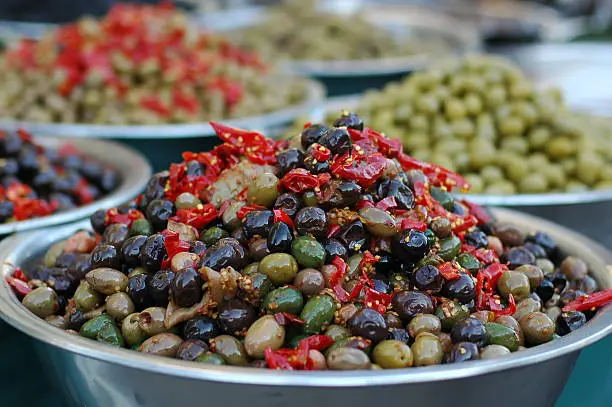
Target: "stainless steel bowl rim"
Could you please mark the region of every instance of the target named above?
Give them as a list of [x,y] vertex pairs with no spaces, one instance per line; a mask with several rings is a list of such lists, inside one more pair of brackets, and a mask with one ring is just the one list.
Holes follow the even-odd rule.
[[[591,344],[612,332],[612,306],[603,309],[582,328],[557,340],[518,352],[502,358],[456,364],[393,370],[337,372],[329,371],[298,372],[294,371],[280,371],[242,367],[205,365],[173,359],[144,355],[134,351],[117,348],[64,332],[54,328],[28,311],[13,294],[7,282],[3,277],[0,283],[0,316],[11,325],[31,336],[56,347],[87,357],[132,368],[181,377],[218,382],[281,386],[314,387],[355,387],[443,381],[469,377],[525,366],[571,353]],[[578,248],[587,250],[605,265],[612,264],[612,254],[583,236],[547,221],[505,209],[494,209],[495,214],[503,220],[510,220],[558,235]],[[61,237],[65,237],[78,228],[87,227],[86,222],[57,228],[51,231],[32,232],[11,237],[0,244],[0,257],[4,262],[0,269],[0,276],[10,275],[14,268],[9,264],[17,252],[37,241],[39,245],[50,243]]]
[[[137,196],[145,186],[151,175],[152,171],[150,164],[142,155],[134,150],[119,143],[111,141],[75,139],[48,137],[34,137],[37,143],[49,148],[55,148],[64,144],[73,144],[80,153],[91,157],[104,164],[109,165],[115,169],[121,177],[121,183],[116,190],[101,198],[89,204],[66,211],[43,217],[9,223],[0,224],[0,236],[29,230],[40,229],[55,225],[71,223],[87,217],[99,209],[115,207]],[[116,160],[115,166],[111,164],[110,160]]]
[[[574,204],[581,204],[601,202],[612,200],[612,189],[606,189],[604,190],[592,190],[574,193],[553,193],[531,194],[497,195],[475,194],[466,194],[461,196],[481,205],[502,206],[550,206]],[[310,121],[315,122],[322,122],[327,114],[332,111],[348,110],[357,108],[360,100],[361,96],[357,95],[351,95],[328,99],[326,103],[313,111],[310,117]],[[387,135],[393,137],[393,133]]]
[[[36,134],[54,135],[60,137],[99,138],[126,139],[161,139],[211,137],[216,135],[209,123],[164,124],[158,125],[118,125],[74,123],[50,123],[21,121],[5,118],[0,118],[0,128],[11,130],[23,128]],[[307,92],[305,100],[295,104],[276,111],[256,116],[216,120],[231,126],[253,130],[259,130],[273,128],[286,124],[317,106],[324,100],[326,92],[323,86],[315,80],[288,75],[275,75],[269,79],[278,86],[279,81],[285,81],[296,79],[305,82]]]
[[[422,7],[403,5],[378,4],[374,5],[366,3],[361,11],[365,18],[371,18],[373,23],[381,25],[381,21],[390,22],[415,29],[452,40],[455,46],[453,51],[458,54],[480,50],[482,46],[481,38],[477,29],[449,16],[445,16]],[[280,67],[283,71],[293,74],[314,77],[355,77],[398,74],[405,73],[422,68],[431,62],[433,55],[422,53],[413,55],[373,59],[341,60],[330,61],[324,60],[293,60],[280,62]],[[236,28],[232,28],[232,23],[221,30],[224,31],[254,25],[265,18],[266,7],[260,6],[253,6],[234,10],[217,12],[201,17],[206,28],[208,20],[213,20],[209,23],[214,28],[217,21],[227,21],[234,22]],[[372,13],[376,15],[385,15],[384,19],[374,17]]]

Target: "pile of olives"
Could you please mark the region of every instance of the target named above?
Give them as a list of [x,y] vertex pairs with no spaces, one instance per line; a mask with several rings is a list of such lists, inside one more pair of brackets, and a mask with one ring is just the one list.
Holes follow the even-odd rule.
[[[612,189],[612,127],[609,120],[570,112],[563,102],[561,93],[556,90],[541,90],[516,66],[501,57],[474,55],[417,72],[398,83],[391,83],[381,91],[372,91],[365,94],[354,110],[391,138],[401,138],[406,152],[419,159],[435,163],[465,175],[472,187],[470,192],[495,195],[530,194],[553,192],[567,192],[578,193],[593,189]],[[328,117],[332,120],[337,111]]]
[[[322,146],[334,153],[363,149],[348,133],[363,130],[363,122],[355,114],[345,114],[332,126],[312,125],[303,130],[299,147],[280,151],[275,165],[261,165],[245,192],[221,205],[219,216],[200,228],[177,221],[176,212],[203,209],[202,197],[186,192],[168,199],[169,171],[154,175],[138,201],[113,209],[120,214],[144,213],[132,222],[110,222],[104,210],[91,216],[92,231],[83,230],[49,248],[41,262],[26,271],[32,291],[23,297],[24,307],[57,328],[115,346],[202,363],[275,368],[269,356],[280,349],[289,352],[314,335],[326,335],[328,347],[308,350],[309,368],[339,370],[404,368],[494,358],[554,340],[583,326],[594,312],[561,311],[568,302],[598,289],[582,259],[563,254],[555,241],[544,232],[527,234],[512,224],[486,221],[459,233],[451,220],[468,213],[468,207],[443,189],[431,187],[432,197],[447,208],[445,214],[424,216],[424,227],[402,227],[406,216],[422,217],[424,209],[414,188],[426,178],[420,170],[403,171],[395,159],[387,158],[387,167],[371,186],[336,176],[320,187],[293,192],[286,187],[284,175],[297,169],[329,175],[333,158],[314,160],[313,153]],[[495,312],[480,304],[476,280],[494,259],[508,266],[492,289],[505,313]],[[188,174],[203,174],[204,165],[194,159],[180,164]],[[176,251],[172,237],[178,236],[184,251]],[[391,209],[381,209],[380,201],[395,202]],[[447,273],[449,264],[458,273],[451,278]],[[347,267],[341,279],[337,278],[342,263]],[[229,168],[218,180],[233,174]],[[368,291],[358,285],[367,281]]]

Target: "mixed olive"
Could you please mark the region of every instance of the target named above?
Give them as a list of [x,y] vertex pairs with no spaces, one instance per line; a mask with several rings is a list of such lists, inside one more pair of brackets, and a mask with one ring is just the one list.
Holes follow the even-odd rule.
[[[143,195],[130,205],[91,216],[92,233],[84,230],[50,248],[38,265],[25,271],[24,281],[14,285],[25,307],[57,328],[98,341],[147,353],[204,363],[291,370],[392,369],[495,358],[550,341],[581,328],[595,313],[574,304],[601,295],[586,263],[578,257],[565,255],[550,236],[541,232],[527,234],[515,225],[495,221],[485,210],[448,192],[454,185],[465,187],[463,178],[440,167],[418,161],[401,152],[401,145],[364,126],[359,116],[346,113],[333,128],[315,124],[303,130],[300,147],[294,149],[244,130],[223,128],[225,147],[199,155],[185,155],[185,161],[153,176]],[[193,185],[228,183],[239,160],[253,164],[253,181],[217,207],[207,202],[210,190]],[[324,162],[328,166],[316,174],[306,169],[308,160]],[[229,159],[226,151],[243,151]]]
[[0,117],[37,122],[121,124],[149,124],[203,122],[211,119],[243,117],[269,112],[300,102],[306,97],[306,86],[302,80],[279,81],[255,54],[242,50],[222,37],[203,33],[188,21],[187,15],[167,5],[136,5],[120,4],[111,8],[107,16],[99,20],[87,17],[49,32],[39,40],[21,41],[7,48],[0,56]]
[[88,204],[113,191],[119,186],[120,178],[116,170],[105,166],[99,162],[76,151],[73,146],[66,144],[57,150],[46,148],[36,143],[28,132],[20,130],[16,132],[0,131],[0,224],[25,220],[48,215]]
[[[325,60],[329,61],[371,59],[406,56],[421,53],[440,55],[450,50],[452,46],[446,39],[432,35],[426,35],[415,30],[408,35],[398,39],[388,28],[369,22],[366,13],[356,13],[348,15],[320,10],[314,0],[290,0],[270,8],[268,14],[263,22],[230,34],[244,48],[255,51],[270,59],[293,60]],[[301,27],[297,31],[294,27]]]

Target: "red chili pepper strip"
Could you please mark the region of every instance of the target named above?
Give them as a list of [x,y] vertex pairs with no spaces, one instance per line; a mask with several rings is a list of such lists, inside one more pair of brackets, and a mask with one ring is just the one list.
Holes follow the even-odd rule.
[[334,344],[334,340],[326,335],[313,335],[300,341],[300,346],[304,342],[311,349],[321,351],[325,349]]
[[303,325],[305,321],[301,320],[297,315],[291,314],[287,312],[279,312],[274,314],[274,317],[278,324],[283,326],[291,324]]
[[326,236],[328,239],[335,235],[341,228],[338,224],[329,224],[328,229],[327,236]]
[[508,270],[506,265],[498,263],[495,263],[482,270],[477,273],[476,292],[476,307],[480,310],[486,310],[490,308],[490,302],[489,300],[495,291],[497,283],[502,274]]
[[349,295],[343,287],[342,284],[345,275],[348,270],[348,266],[344,260],[341,257],[337,256],[332,260],[331,264],[336,267],[336,272],[332,276],[330,284],[336,295],[340,301],[345,302],[349,301]]
[[335,160],[330,168],[332,173],[338,177],[355,181],[364,188],[369,188],[382,174],[387,164],[387,160],[381,153],[375,153],[365,157],[347,154]]
[[236,215],[239,219],[243,219],[250,212],[261,210],[266,208],[258,205],[252,204],[253,205],[244,206],[240,208]]
[[397,207],[397,203],[394,196],[390,196],[381,200],[375,204],[375,207],[379,209],[387,211],[388,210]]
[[180,239],[179,233],[173,232],[166,229],[163,233],[165,236],[164,244],[166,249],[168,259],[171,260],[176,254],[189,251],[190,245],[188,242],[182,241]]
[[200,230],[219,216],[215,207],[213,204],[208,203],[192,209],[179,209],[175,215],[169,219],[171,220],[192,226],[197,229]]
[[473,215],[477,220],[479,224],[485,224],[489,223],[493,221],[493,219],[489,213],[481,206],[468,200],[461,200],[460,202],[467,207],[471,215]]
[[26,295],[32,291],[32,288],[25,282],[20,279],[8,276],[7,275],[6,280],[16,293],[22,296]]
[[[490,298],[489,302],[490,304],[490,309],[495,313],[496,317],[506,315],[513,315],[516,311],[516,303],[514,298],[512,294],[509,294],[508,299],[508,304],[505,308],[501,308],[501,303],[499,299]],[[495,304],[495,307],[491,304]]]
[[459,278],[460,276],[457,265],[452,263],[453,262],[446,262],[439,265],[438,268],[440,272],[445,280],[455,280]]
[[326,161],[330,158],[331,154],[331,152],[328,148],[317,143],[314,143],[310,148],[312,157],[316,160],[320,162],[322,162]]
[[288,190],[293,192],[300,193],[310,189],[313,189],[319,186],[319,179],[314,175],[305,169],[301,168],[297,168],[290,171],[282,177],[280,181],[283,186]]
[[581,296],[570,302],[563,308],[563,312],[572,311],[583,311],[590,310],[596,308],[600,308],[608,304],[612,303],[612,289],[605,290]]
[[292,219],[281,209],[275,209],[273,210],[274,216],[274,222],[282,222],[286,224],[292,229],[294,229],[294,224]]
[[276,353],[268,346],[264,351],[264,355],[268,368],[278,370],[294,370],[290,363],[288,362],[287,358]]
[[23,271],[19,268],[15,268],[14,273],[13,271],[12,277],[22,281],[26,282],[29,280],[28,278]]
[[392,300],[392,296],[388,294],[379,292],[372,288],[366,286],[365,290],[366,290],[364,301],[364,305],[367,307],[375,310],[382,314],[384,314]]
[[135,209],[130,209],[127,214],[120,213],[116,208],[111,208],[106,212],[105,221],[105,225],[109,226],[108,225],[117,223],[124,224],[129,227],[130,227],[135,220],[142,219],[144,218],[144,215],[139,211]]
[[415,229],[421,231],[425,231],[427,228],[427,223],[413,220],[411,219],[406,218],[401,220],[400,227],[401,230]]

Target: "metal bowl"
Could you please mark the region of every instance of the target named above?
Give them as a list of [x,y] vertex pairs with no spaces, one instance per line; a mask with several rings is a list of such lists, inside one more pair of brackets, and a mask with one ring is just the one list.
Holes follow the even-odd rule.
[[[581,349],[603,338],[612,332],[612,306],[603,309],[584,327],[558,340],[497,359],[400,370],[336,372],[330,371],[308,372],[284,372],[240,367],[204,365],[173,359],[157,357],[112,347],[55,329],[28,311],[13,294],[5,279],[0,280],[0,314],[5,321],[37,340],[40,361],[47,364],[58,383],[55,388],[62,389],[74,405],[86,405],[91,407],[145,405],[149,407],[184,406],[195,405],[203,401],[233,406],[267,407],[272,406],[350,405],[354,407],[369,407],[383,400],[388,403],[403,403],[408,396],[413,404],[425,407],[453,405],[460,399],[463,405],[478,406],[514,407],[518,405],[551,406],[561,392]],[[548,232],[568,254],[579,254],[587,262],[592,273],[602,288],[612,288],[612,254],[583,236],[549,222],[508,210],[494,209],[493,213],[501,221],[512,222],[527,232],[538,230]],[[13,236],[0,244],[0,277],[10,276],[16,266],[22,266],[55,242],[69,236],[76,230],[87,225],[80,224]],[[500,395],[500,384],[507,388],[521,391],[505,391]]]
[[[89,124],[46,123],[19,121],[6,118],[0,118],[0,128],[12,130],[22,128],[40,135],[51,135],[61,137],[76,137],[86,139],[100,138],[118,140],[144,153],[153,165],[155,171],[167,168],[170,163],[179,160],[183,151],[207,151],[220,142],[209,123],[166,124],[158,125],[123,125]],[[321,104],[325,97],[326,93],[322,85],[314,80],[285,75],[270,77],[271,86],[283,86],[289,81],[302,80],[306,89],[306,96],[304,100],[297,104],[289,106],[277,111],[256,116],[223,120],[224,123],[236,127],[273,133],[294,120],[301,115],[307,114],[313,109]]]
[[118,171],[122,181],[116,190],[90,204],[78,207],[71,210],[43,217],[16,222],[0,224],[0,236],[31,230],[39,230],[51,226],[70,223],[85,218],[99,209],[114,207],[132,199],[144,188],[151,175],[151,167],[145,158],[137,152],[118,143],[109,141],[74,139],[63,139],[52,137],[34,137],[37,143],[49,149],[57,149],[64,144],[74,145],[79,151]]
[[[292,74],[313,77],[323,81],[332,96],[358,93],[371,88],[380,88],[386,83],[400,78],[406,74],[425,67],[438,58],[461,54],[481,49],[481,40],[478,31],[470,25],[421,7],[387,4],[374,4],[366,2],[357,5],[357,9],[366,20],[377,26],[390,31],[399,41],[403,37],[437,38],[448,44],[450,51],[420,53],[412,55],[375,59],[326,61],[308,60],[293,60],[280,63],[280,68]],[[249,7],[198,16],[199,24],[208,29],[231,33],[237,30],[253,26],[265,21],[268,12],[266,7]],[[334,7],[326,11],[340,13],[347,11],[340,7]]]

